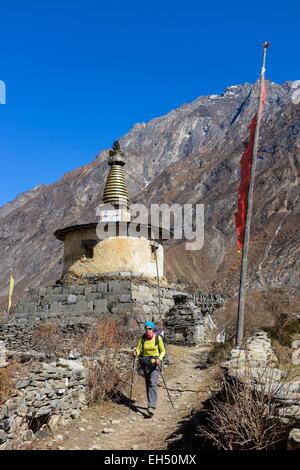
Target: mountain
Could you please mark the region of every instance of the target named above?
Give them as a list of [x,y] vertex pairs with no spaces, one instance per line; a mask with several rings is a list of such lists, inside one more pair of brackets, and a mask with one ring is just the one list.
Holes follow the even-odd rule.
[[[221,95],[203,96],[147,123],[136,124],[119,142],[126,153],[127,162],[125,167],[129,193],[133,202],[156,203],[201,203],[205,205],[205,242],[202,251],[186,251],[183,240],[168,243],[165,250],[167,276],[170,281],[186,284],[192,289],[206,291],[213,290],[233,294],[237,292],[240,258],[235,248],[234,213],[236,209],[240,161],[248,135],[248,125],[257,108],[258,84],[246,84],[227,87]],[[249,275],[249,286],[252,290],[281,287],[293,294],[297,293],[300,283],[300,234],[299,223],[300,109],[299,98],[300,81],[278,84],[267,81],[267,97],[261,131],[255,191]],[[2,305],[6,300],[9,274],[12,267],[16,283],[16,298],[21,296],[26,288],[37,285],[46,285],[58,279],[61,273],[62,244],[53,235],[54,230],[65,226],[96,220],[95,209],[100,202],[107,172],[107,151],[101,151],[94,161],[63,176],[57,183],[47,186],[41,185],[0,208],[0,258],[1,266],[0,281]]]

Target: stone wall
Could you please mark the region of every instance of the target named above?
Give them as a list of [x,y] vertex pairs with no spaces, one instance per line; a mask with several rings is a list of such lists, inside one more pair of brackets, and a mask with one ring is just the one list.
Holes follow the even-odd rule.
[[44,424],[48,425],[50,429],[59,424],[64,424],[68,419],[78,417],[81,410],[87,406],[86,389],[86,382],[87,370],[81,361],[60,359],[50,364],[44,363],[37,363],[31,364],[25,375],[16,381],[16,389],[12,397],[5,402],[0,408],[0,449],[12,449],[18,447],[23,440],[29,441],[34,437],[34,433]]
[[170,288],[161,288],[161,308],[159,308],[159,299],[157,287],[153,285],[143,282],[138,283],[130,279],[109,279],[100,281],[96,279],[89,279],[85,285],[71,284],[59,284],[48,287],[31,288],[26,295],[17,305],[9,316],[0,323],[0,340],[4,340],[9,349],[23,351],[31,347],[31,335],[38,325],[45,323],[57,323],[65,335],[79,329],[87,327],[100,317],[109,314],[121,314],[126,312],[132,329],[139,329],[143,324],[145,320],[157,319],[164,315],[174,304],[173,295],[176,291]]
[[283,423],[292,426],[296,426],[290,433],[288,441],[288,449],[300,450],[300,381],[298,376],[293,377],[293,374],[279,368],[279,362],[273,350],[271,340],[265,331],[257,331],[250,336],[247,341],[244,348],[234,348],[231,352],[230,359],[222,364],[227,376],[242,383],[248,383],[254,391],[267,395],[276,406],[276,413]]
[[[28,293],[18,304],[15,308],[13,314],[14,319],[20,324],[24,324],[36,318],[39,320],[55,318],[60,318],[63,322],[68,323],[69,319],[72,323],[77,320],[84,321],[91,317],[107,313],[117,313],[125,311],[134,307],[139,307],[144,314],[159,315],[159,300],[157,287],[146,283],[136,283],[131,280],[114,279],[116,280],[105,280],[98,282],[90,282],[84,285],[59,285],[51,286],[46,288],[40,287],[29,289]],[[173,297],[174,289],[168,288],[161,288],[161,313],[163,314],[174,304]]]
[[217,330],[213,320],[212,315],[215,309],[223,305],[224,299],[220,296],[216,296],[212,294],[198,296],[178,293],[173,296],[175,304],[166,314],[164,324],[166,341],[173,344],[194,346],[193,345],[204,343],[210,340],[212,331]]
[[144,281],[138,282],[133,279],[123,279],[118,277],[115,279],[107,279],[91,278],[87,279],[85,284],[58,284],[53,286],[32,288],[15,308],[12,314],[4,322],[0,323],[0,340],[5,340],[6,344],[10,349],[22,351],[32,348],[31,339],[34,330],[40,323],[57,323],[65,335],[71,334],[78,329],[85,328],[92,324],[96,319],[106,314],[120,314],[125,313],[130,329],[140,329],[145,320],[153,320],[163,319],[168,343],[192,345],[207,341],[211,331],[215,328],[212,318],[214,310],[224,304],[224,299],[221,295],[211,294],[191,295],[177,291],[169,287],[160,287],[160,303],[157,286]]
[[91,277],[85,279],[85,284],[65,283],[58,283],[54,286],[31,288],[25,297],[20,301],[6,320],[0,323],[0,340],[4,340],[8,348],[13,350],[25,351],[32,348],[31,340],[33,331],[42,323],[57,323],[65,336],[87,328],[100,317],[108,314],[117,315],[125,313],[130,330],[141,329],[145,320],[153,320],[163,319],[166,332],[166,338],[169,343],[189,345],[198,344],[207,340],[211,332],[215,327],[212,318],[214,310],[223,305],[225,300],[223,296],[215,294],[189,294],[180,292],[170,287],[160,287],[160,300],[157,286],[143,280],[138,281],[133,278],[123,278],[117,275],[115,279]]
[[0,367],[2,367],[6,365],[6,356],[7,352],[4,341],[0,341]]

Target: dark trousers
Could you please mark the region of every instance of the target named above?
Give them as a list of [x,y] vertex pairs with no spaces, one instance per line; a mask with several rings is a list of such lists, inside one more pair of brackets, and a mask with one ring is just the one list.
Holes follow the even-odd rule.
[[157,405],[157,386],[159,375],[159,370],[157,365],[152,365],[150,366],[144,366],[143,369],[145,379],[148,404],[148,408],[153,408],[155,409]]

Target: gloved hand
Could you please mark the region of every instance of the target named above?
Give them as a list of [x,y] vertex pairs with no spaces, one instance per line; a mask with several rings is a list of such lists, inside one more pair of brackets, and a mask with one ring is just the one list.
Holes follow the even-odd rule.
[[160,359],[156,359],[156,366],[157,364],[160,368],[161,366],[161,360]]

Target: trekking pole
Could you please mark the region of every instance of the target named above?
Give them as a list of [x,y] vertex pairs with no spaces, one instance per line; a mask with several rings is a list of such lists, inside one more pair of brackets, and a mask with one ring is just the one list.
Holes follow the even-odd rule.
[[160,372],[164,385],[165,388],[167,392],[168,396],[168,397],[173,408],[174,408],[174,404],[173,403],[168,389],[165,381],[164,376],[162,372],[162,367],[160,366],[158,366],[158,368]]
[[131,409],[132,394],[133,386],[134,372],[136,356],[134,356],[133,361],[132,374],[131,379],[130,394],[129,405],[129,409],[128,414],[130,413]]

